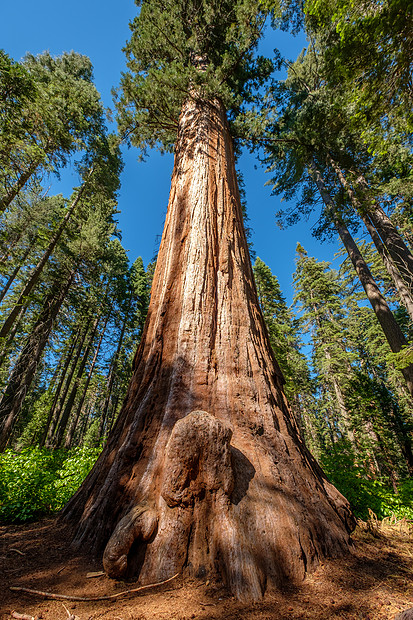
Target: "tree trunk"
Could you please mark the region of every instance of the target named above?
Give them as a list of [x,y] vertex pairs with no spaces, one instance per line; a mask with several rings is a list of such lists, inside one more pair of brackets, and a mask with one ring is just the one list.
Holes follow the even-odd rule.
[[22,173],[15,183],[4,196],[0,198],[0,213],[4,212],[8,207],[14,199],[20,192],[30,178],[36,171],[40,165],[42,160],[43,159],[39,158],[33,160],[30,164],[26,171]]
[[[383,242],[379,234],[372,221],[370,211],[363,208],[338,165],[330,157],[329,159],[343,187],[347,192],[356,213],[361,217],[382,260],[386,270],[392,279],[401,301],[405,307],[411,319],[413,320],[413,303],[412,288],[407,286],[398,269],[397,265],[394,261],[394,252],[390,252]],[[400,236],[397,234],[400,240]]]
[[28,299],[21,307],[19,313],[13,326],[7,337],[3,343],[0,347],[0,368],[2,368],[5,361],[10,362],[10,349],[16,335],[16,334],[21,326],[22,319],[30,306],[30,302]]
[[72,271],[64,283],[59,288],[57,292],[55,288],[49,295],[30,335],[14,367],[9,381],[0,403],[0,450],[4,449],[10,438],[19,415],[24,400],[32,381],[39,363],[40,359],[49,337],[55,320],[74,278],[75,271]]
[[400,273],[408,286],[413,290],[413,257],[398,231],[384,211],[378,204],[373,204],[369,211],[370,219],[378,231],[385,245],[393,259]]
[[3,288],[0,293],[0,303],[2,302],[7,293],[9,289],[13,283],[17,275],[24,264],[32,249],[32,246],[29,244],[22,258],[16,266],[10,275],[5,283]]
[[[310,169],[322,197],[324,203],[330,211],[335,227],[346,250],[365,292],[392,352],[397,353],[407,344],[406,340],[385,299],[381,293],[370,271],[349,231],[337,213],[333,200],[328,192],[323,179],[319,171],[313,165]],[[413,364],[401,370],[409,392],[413,398]]]
[[405,307],[412,321],[413,321],[413,291],[405,283],[391,257],[387,253],[386,249],[379,236],[376,230],[373,226],[368,215],[362,214],[361,216],[386,269],[393,281],[401,302]]
[[[407,344],[407,342],[387,303],[381,293],[371,273],[350,233],[343,223],[336,219],[336,227],[342,241],[347,251],[377,318],[392,352],[397,353]],[[412,364],[401,370],[406,382],[406,384],[411,396],[413,396],[413,365]]]
[[118,360],[122,346],[125,332],[129,317],[129,313],[132,302],[132,293],[130,295],[121,330],[116,351],[112,359],[108,376],[106,396],[102,410],[99,428],[99,437],[104,437],[105,433],[105,427],[107,427],[108,411],[112,393],[113,385],[117,368]]
[[73,339],[65,356],[65,353],[62,354],[59,365],[62,365],[60,376],[53,399],[52,405],[49,411],[45,425],[38,443],[39,447],[44,447],[50,428],[53,419],[54,413],[65,379],[79,336],[78,330],[75,334]]
[[[364,221],[367,215],[373,227],[374,226],[391,258],[400,274],[406,283],[410,291],[413,290],[413,257],[396,228],[379,204],[375,202],[368,207],[360,203],[338,164],[329,155],[327,159],[335,171],[342,186],[345,189],[349,196],[354,208]],[[358,180],[361,191],[364,193],[367,187],[367,183],[361,175]]]
[[75,400],[78,391],[85,367],[89,357],[96,331],[100,316],[98,316],[95,320],[83,355],[77,370],[76,376],[59,423],[54,439],[54,445],[57,447],[61,447],[63,439],[70,417]]
[[154,277],[150,306],[142,340],[135,357],[133,378],[125,401],[103,453],[88,478],[63,511],[64,516],[76,523],[75,544],[94,550],[104,549],[104,567],[108,575],[138,574],[141,584],[158,582],[176,574],[222,579],[240,600],[259,599],[265,590],[302,579],[325,556],[346,553],[349,541],[347,530],[354,525],[347,501],[334,489],[304,446],[283,394],[281,372],[274,358],[259,305],[244,230],[230,134],[222,104],[190,100],[182,107],[168,212]]
[[[312,301],[315,320],[319,334],[318,340],[322,343],[324,355],[328,362],[327,369],[327,379],[332,385],[335,393],[339,416],[339,426],[342,433],[347,437],[356,453],[357,451],[357,447],[351,421],[351,417],[350,413],[347,409],[343,392],[334,372],[332,369],[332,356],[328,347],[328,345],[322,335],[322,325],[318,313],[318,308],[313,299],[312,291],[310,291],[310,297]],[[333,318],[329,312],[331,320],[333,322]],[[313,338],[313,342],[316,343],[316,338]]]
[[60,421],[60,416],[68,394],[76,368],[78,364],[86,337],[89,332],[90,325],[89,324],[90,319],[87,318],[86,326],[83,332],[81,339],[78,343],[75,353],[72,357],[68,374],[64,384],[63,390],[58,401],[54,400],[51,411],[53,409],[52,417],[46,439],[46,447],[55,447],[57,441],[56,434],[56,429]]
[[[81,414],[83,403],[85,399],[90,381],[92,376],[99,352],[110,316],[110,312],[106,317],[105,322],[102,328],[100,337],[97,345],[85,383],[83,387],[82,394],[77,405],[76,410],[72,418],[65,440],[64,448],[70,448],[72,444],[76,428]],[[94,333],[90,342],[90,347],[91,347],[93,340]],[[89,352],[84,357],[85,361],[87,360]]]
[[93,169],[92,167],[87,177],[78,192],[76,197],[73,201],[66,213],[59,226],[53,235],[47,248],[36,266],[33,270],[17,301],[0,330],[0,338],[4,338],[8,334],[14,323],[24,302],[25,298],[29,295],[38,281],[42,272],[56,245],[61,237],[64,230],[83,194],[92,175]]

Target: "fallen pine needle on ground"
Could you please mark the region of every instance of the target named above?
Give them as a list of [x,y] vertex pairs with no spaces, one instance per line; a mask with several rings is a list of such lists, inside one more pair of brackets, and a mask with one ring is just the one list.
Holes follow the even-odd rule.
[[[113,581],[102,575],[99,579],[86,578],[88,574],[101,572],[100,561],[74,552],[67,543],[71,536],[66,526],[52,519],[46,519],[36,523],[0,527],[0,568],[3,586],[0,590],[0,620],[39,618],[43,620],[67,620],[72,617],[81,620],[180,620],[294,620],[329,620],[337,618],[348,620],[393,620],[396,614],[413,607],[413,526],[408,521],[387,519],[381,522],[372,517],[367,523],[360,522],[353,536],[354,544],[351,553],[343,558],[326,561],[300,585],[286,587],[281,591],[268,594],[262,601],[254,604],[243,604],[231,597],[222,584],[178,578],[165,584],[155,584],[144,592],[138,584]],[[44,593],[64,593],[66,604],[64,612],[61,600],[45,599]],[[12,559],[11,549],[25,549],[17,564]],[[7,572],[12,561],[16,565],[17,571],[12,573]],[[24,593],[25,589],[41,591],[39,595]],[[70,600],[70,592],[79,600]]]

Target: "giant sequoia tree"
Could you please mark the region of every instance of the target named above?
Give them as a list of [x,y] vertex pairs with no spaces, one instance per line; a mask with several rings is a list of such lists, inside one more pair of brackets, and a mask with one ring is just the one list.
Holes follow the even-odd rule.
[[352,520],[347,501],[330,484],[304,446],[283,393],[283,377],[274,358],[258,302],[243,225],[228,116],[232,119],[270,68],[265,60],[252,58],[266,15],[264,4],[251,0],[145,0],[133,25],[133,34],[127,49],[130,73],[124,75],[120,103],[120,124],[139,148],[160,144],[165,150],[175,144],[175,160],[168,211],[154,277],[150,306],[127,397],[103,453],[89,476],[63,513],[76,524],[75,542],[104,550],[104,568],[110,576],[139,575],[140,583],[154,583],[179,573],[222,579],[239,599],[256,599],[285,580],[301,579],[324,556],[344,553]]

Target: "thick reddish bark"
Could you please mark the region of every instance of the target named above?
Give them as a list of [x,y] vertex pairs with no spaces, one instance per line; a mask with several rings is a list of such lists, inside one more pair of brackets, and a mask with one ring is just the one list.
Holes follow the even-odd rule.
[[168,212],[155,273],[147,322],[135,359],[134,372],[125,403],[98,463],[63,513],[77,524],[75,543],[104,549],[104,566],[109,575],[138,574],[140,583],[153,583],[178,574],[222,579],[239,599],[258,599],[266,589],[279,586],[284,580],[298,581],[325,556],[341,554],[348,549],[348,530],[353,524],[347,501],[329,483],[304,446],[282,390],[283,377],[273,356],[259,306],[244,231],[231,141],[224,109],[219,103],[204,103],[188,100],[181,115]]

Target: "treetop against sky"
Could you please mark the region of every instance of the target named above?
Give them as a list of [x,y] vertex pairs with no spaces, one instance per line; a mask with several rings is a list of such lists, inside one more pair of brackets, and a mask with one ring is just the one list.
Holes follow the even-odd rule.
[[[138,14],[133,0],[124,0],[115,6],[106,0],[98,5],[75,0],[69,5],[58,5],[50,0],[40,0],[36,5],[26,0],[18,0],[3,7],[2,21],[0,26],[1,46],[14,60],[19,60],[27,53],[38,54],[48,49],[53,56],[71,50],[90,56],[94,69],[95,82],[105,105],[113,110],[112,89],[119,86],[121,75],[125,70],[126,59],[122,49],[130,38],[129,22]],[[124,147],[123,152],[125,164],[119,196],[119,220],[124,246],[128,249],[131,262],[141,254],[146,265],[157,251],[167,206],[173,162],[173,156],[151,152],[144,162],[137,162],[137,150]],[[245,152],[240,158],[239,167],[244,177],[250,228],[254,229],[252,239],[256,253],[269,265],[278,278],[289,303],[292,301],[292,274],[294,270],[295,250],[298,241],[310,252],[321,259],[332,260],[337,244],[321,244],[311,236],[311,228],[315,223],[314,218],[283,231],[278,230],[275,221],[275,214],[280,208],[280,198],[270,196],[270,188],[265,186],[268,177],[252,155]],[[278,48],[283,56],[293,61],[306,43],[304,35],[293,36],[287,33],[266,28],[264,39],[260,42],[258,53],[271,57],[274,48]],[[73,167],[70,172],[63,174],[61,182],[53,181],[51,192],[69,194],[78,180]]]

